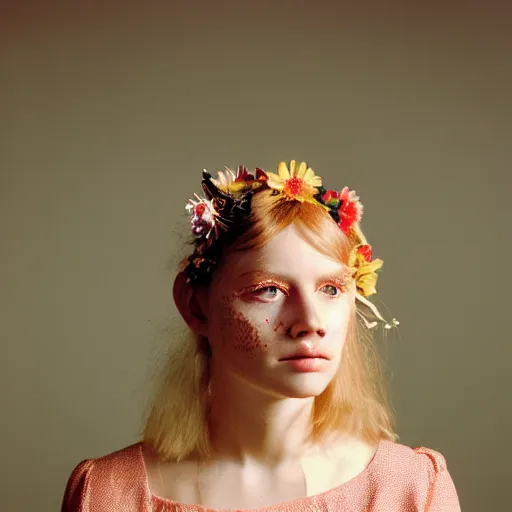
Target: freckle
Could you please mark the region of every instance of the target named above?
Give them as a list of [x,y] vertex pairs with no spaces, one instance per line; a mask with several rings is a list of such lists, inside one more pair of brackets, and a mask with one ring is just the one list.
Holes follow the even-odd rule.
[[236,336],[235,334],[236,339],[234,348],[239,351],[246,353],[249,357],[254,358],[261,345],[261,341],[257,329],[239,312],[234,313],[235,324]]
[[231,340],[232,348],[236,351],[244,353],[246,357],[255,358],[257,353],[262,351],[262,342],[258,330],[244,315],[233,308],[232,301],[227,298],[222,298],[221,303],[223,322],[224,326],[232,332]]

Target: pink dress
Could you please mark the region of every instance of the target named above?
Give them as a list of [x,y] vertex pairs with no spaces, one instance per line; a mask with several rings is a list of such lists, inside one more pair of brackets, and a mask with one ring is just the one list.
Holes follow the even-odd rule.
[[[460,511],[458,496],[444,459],[440,453],[424,448],[413,449],[390,441],[381,441],[374,457],[365,470],[349,481],[323,493],[297,500],[260,509],[259,512],[332,512],[336,511],[351,512],[456,512]],[[161,498],[152,494],[149,487],[142,451],[141,442],[100,458],[85,460],[76,467],[69,478],[63,499],[62,512],[214,512],[216,510],[197,505],[189,505]]]

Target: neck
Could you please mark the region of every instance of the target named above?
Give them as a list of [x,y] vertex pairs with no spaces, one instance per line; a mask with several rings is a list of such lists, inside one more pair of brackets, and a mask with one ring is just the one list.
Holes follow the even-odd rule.
[[301,399],[277,397],[255,388],[235,377],[213,372],[212,378],[211,391],[210,434],[214,451],[218,456],[231,458],[243,463],[252,461],[263,465],[274,466],[303,455],[310,434],[311,418],[314,401],[314,397]]

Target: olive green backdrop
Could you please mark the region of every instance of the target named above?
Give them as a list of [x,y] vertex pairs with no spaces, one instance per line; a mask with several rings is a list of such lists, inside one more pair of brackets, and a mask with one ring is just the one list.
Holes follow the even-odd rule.
[[57,511],[70,470],[83,458],[104,454],[137,440],[154,361],[161,357],[162,339],[157,332],[176,316],[171,293],[173,273],[165,268],[182,244],[186,226],[185,200],[200,189],[201,170],[243,164],[273,169],[279,160],[306,159],[331,188],[346,185],[357,189],[366,208],[364,228],[377,256],[385,260],[377,297],[401,323],[400,333],[384,341],[402,443],[434,447],[446,456],[465,511],[506,510],[510,505],[511,358],[510,295],[512,81],[510,11],[505,2],[429,2],[428,7],[412,7],[409,2],[354,6],[341,2],[192,2],[123,2],[3,2],[0,8],[1,81],[0,234],[1,436],[3,440],[0,485],[2,511]]

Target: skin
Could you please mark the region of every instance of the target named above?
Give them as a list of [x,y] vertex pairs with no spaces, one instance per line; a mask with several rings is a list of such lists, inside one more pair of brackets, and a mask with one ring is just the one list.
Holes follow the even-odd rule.
[[[301,238],[293,224],[279,233],[261,249],[248,252],[230,254],[214,278],[211,286],[203,300],[207,321],[201,330],[212,346],[214,378],[222,381],[224,387],[248,388],[271,402],[288,398],[312,398],[320,394],[332,379],[339,365],[349,320],[354,308],[354,288],[345,265],[318,252]],[[297,372],[278,360],[295,352],[300,348],[324,351],[328,358],[318,372],[310,373]]]
[[[354,315],[355,288],[345,265],[320,253],[303,239],[293,224],[279,233],[261,249],[230,254],[216,271],[209,289],[195,298],[197,304],[184,315],[190,327],[208,338],[212,351],[210,434],[214,451],[213,461],[200,462],[193,460],[163,465],[156,470],[152,458],[147,456],[148,477],[154,493],[176,501],[202,504],[212,508],[257,508],[300,498],[327,490],[348,480],[363,471],[377,449],[356,439],[340,438],[330,441],[328,447],[310,445],[308,436],[314,398],[323,392],[333,378],[339,366],[350,319]],[[322,352],[326,358],[319,361],[314,372],[299,372],[282,359],[296,353],[298,349]]]

